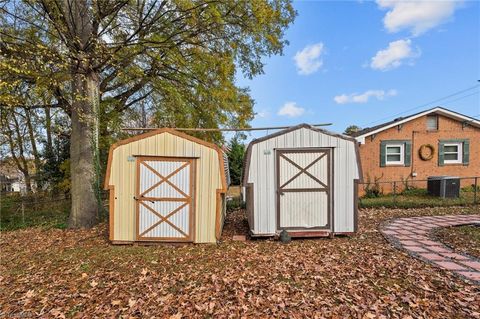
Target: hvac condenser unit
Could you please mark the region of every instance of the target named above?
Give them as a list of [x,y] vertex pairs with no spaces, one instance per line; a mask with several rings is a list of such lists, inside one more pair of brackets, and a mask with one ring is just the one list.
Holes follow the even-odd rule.
[[460,187],[460,181],[459,177],[443,176],[433,176],[428,178],[428,182],[427,189],[429,195],[434,196],[445,198],[455,198],[459,197]]

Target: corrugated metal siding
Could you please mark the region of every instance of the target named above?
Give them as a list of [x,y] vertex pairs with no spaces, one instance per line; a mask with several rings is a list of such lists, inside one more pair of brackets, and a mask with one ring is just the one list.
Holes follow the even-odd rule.
[[248,221],[249,227],[250,230],[253,231],[254,221],[253,217],[254,205],[254,199],[253,184],[248,184],[244,189],[245,198],[244,199],[246,202],[246,208]]
[[[156,197],[179,198],[184,198],[184,195],[179,192],[167,183],[165,182],[143,194],[146,197]],[[140,193],[143,193],[155,184],[160,181],[160,177],[154,173],[144,165],[140,165]],[[187,195],[190,195],[190,187],[189,183],[190,179],[190,170],[187,166],[168,179]],[[169,174],[185,164],[185,162],[176,161],[172,162],[158,161],[144,161],[150,166],[165,177]]]
[[[163,222],[146,233],[141,237],[157,237],[180,238],[185,236],[165,222]],[[189,235],[189,204],[181,209],[171,217],[168,220],[185,233]],[[140,205],[140,211],[139,222],[140,226],[139,233],[141,234],[154,224],[160,220],[160,218],[154,214],[143,205]],[[185,204],[184,202],[165,202],[155,201],[152,203],[147,201],[143,203],[158,212],[170,212]],[[163,216],[166,214],[160,214]]]
[[275,164],[275,149],[309,148],[313,147],[332,148],[333,174],[333,190],[334,232],[354,232],[354,179],[359,178],[354,142],[325,134],[305,128],[300,129],[254,144],[252,148],[250,166],[248,174],[248,183],[253,183],[253,204],[254,208],[252,232],[258,235],[276,234],[276,187]]
[[[314,192],[300,192],[296,193],[292,192],[288,192],[281,196],[280,197],[280,227],[293,227],[312,228],[326,226],[328,219],[328,196],[326,193]],[[294,214],[291,212],[297,212]]]
[[145,156],[188,157],[197,157],[195,170],[196,176],[194,191],[195,197],[195,242],[200,243],[216,242],[215,235],[216,201],[216,190],[222,188],[220,172],[220,166],[223,170],[223,163],[219,162],[218,153],[213,149],[166,132],[118,146],[113,152],[109,185],[115,185],[114,236],[113,240],[135,241],[135,202],[134,198],[136,186],[136,162],[127,160],[132,156],[136,155]]

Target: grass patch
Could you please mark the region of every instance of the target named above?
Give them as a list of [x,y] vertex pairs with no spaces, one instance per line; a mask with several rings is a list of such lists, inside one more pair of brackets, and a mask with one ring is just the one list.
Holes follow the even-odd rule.
[[[377,197],[369,198],[364,197],[359,199],[359,204],[361,208],[377,208],[381,207],[390,208],[413,208],[436,207],[463,206],[474,204],[474,191],[460,191],[460,198],[442,198],[428,195],[427,190],[418,188],[412,188],[401,193],[395,196],[393,194],[381,195]],[[480,201],[480,198],[477,198],[477,205]],[[480,197],[480,193],[476,196]]]
[[2,195],[0,202],[0,231],[7,231],[38,226],[65,229],[70,207],[70,201],[65,199],[61,200],[56,200],[44,197],[29,197],[23,198],[23,210],[22,207],[22,198],[18,195]]

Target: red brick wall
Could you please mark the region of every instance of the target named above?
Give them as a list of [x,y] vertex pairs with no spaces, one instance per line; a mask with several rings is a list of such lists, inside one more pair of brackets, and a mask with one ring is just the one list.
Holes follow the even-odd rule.
[[[438,131],[426,131],[426,123],[427,115],[405,123],[400,129],[396,126],[384,131],[377,133],[373,140],[369,136],[365,138],[365,143],[359,146],[364,182],[367,182],[369,177],[373,183],[374,178],[380,178],[380,181],[399,181],[407,179],[411,181],[427,179],[430,176],[444,175],[464,177],[480,176],[480,129],[469,126],[462,128],[462,123],[458,121],[439,115],[438,122]],[[407,167],[401,166],[394,166],[380,167],[380,144],[382,140],[408,140],[412,141],[412,155],[411,166]],[[470,150],[469,165],[465,166],[462,164],[446,164],[443,166],[438,166],[438,141],[448,139],[470,139]],[[435,150],[435,155],[431,160],[427,161],[422,160],[419,156],[419,150],[420,146],[426,144],[430,144],[434,146]],[[390,191],[390,184],[380,184],[386,193]],[[461,181],[463,186],[472,184],[472,180]],[[420,188],[422,183],[412,183]],[[415,172],[417,173],[416,178],[411,175]]]

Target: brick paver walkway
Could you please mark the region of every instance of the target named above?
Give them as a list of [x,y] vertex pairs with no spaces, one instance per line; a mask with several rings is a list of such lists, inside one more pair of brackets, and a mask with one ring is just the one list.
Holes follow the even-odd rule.
[[430,237],[430,233],[434,228],[480,223],[480,215],[450,215],[448,216],[428,216],[422,217],[400,218],[394,219],[380,227],[380,230],[389,241],[397,247],[405,249],[411,255],[425,261],[445,270],[451,271],[480,285],[480,260],[468,255],[456,253],[448,247]]

